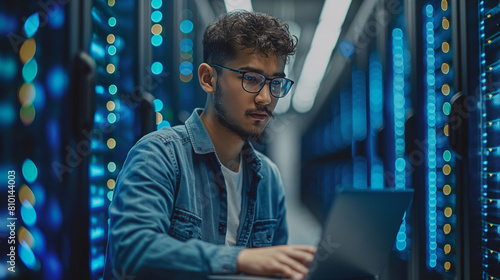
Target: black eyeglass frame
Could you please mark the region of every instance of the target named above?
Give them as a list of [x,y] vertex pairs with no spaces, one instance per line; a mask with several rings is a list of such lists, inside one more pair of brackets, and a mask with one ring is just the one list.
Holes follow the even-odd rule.
[[[272,96],[276,98],[282,98],[288,95],[289,92],[294,83],[294,81],[284,77],[269,78],[260,73],[259,73],[252,71],[243,71],[236,69],[231,68],[215,64],[212,64],[209,66],[213,67],[217,67],[231,71],[242,75],[241,81],[242,85],[242,87],[246,92],[253,93],[259,93],[262,89],[268,80],[270,81],[269,86],[269,91]],[[247,74],[248,73],[254,73],[262,76],[266,79],[263,83],[262,82],[258,91],[250,91],[248,90],[243,86],[245,74]],[[276,79],[285,79],[288,83],[289,81],[290,85],[286,91],[283,96],[278,96],[274,95],[271,86],[271,82]]]

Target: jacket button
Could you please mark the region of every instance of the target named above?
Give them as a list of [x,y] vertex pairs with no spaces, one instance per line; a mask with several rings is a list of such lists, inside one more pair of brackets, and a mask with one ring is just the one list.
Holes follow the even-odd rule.
[[193,232],[192,231],[188,231],[189,238],[192,238],[193,236]]
[[224,224],[226,223],[221,222],[219,225],[219,230],[222,234],[223,233],[226,225]]
[[271,235],[269,234],[267,234],[267,240],[270,241],[271,239]]

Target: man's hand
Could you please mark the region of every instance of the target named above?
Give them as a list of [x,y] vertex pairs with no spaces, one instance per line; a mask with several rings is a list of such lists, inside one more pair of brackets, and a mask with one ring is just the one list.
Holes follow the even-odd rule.
[[237,258],[237,270],[244,273],[257,275],[276,276],[282,276],[294,279],[302,279],[307,275],[308,271],[307,267],[313,260],[316,248],[312,246],[300,245],[283,245],[277,246],[259,248],[243,249],[239,254]]

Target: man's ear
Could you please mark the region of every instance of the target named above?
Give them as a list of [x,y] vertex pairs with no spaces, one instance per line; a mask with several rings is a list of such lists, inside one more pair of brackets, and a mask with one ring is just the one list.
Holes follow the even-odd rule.
[[215,91],[216,81],[216,73],[215,69],[206,63],[201,63],[198,69],[199,81],[201,86],[204,91],[210,94],[214,92]]

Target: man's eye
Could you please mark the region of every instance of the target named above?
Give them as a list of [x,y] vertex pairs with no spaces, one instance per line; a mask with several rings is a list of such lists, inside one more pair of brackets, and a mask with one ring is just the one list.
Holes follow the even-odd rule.
[[258,81],[259,80],[255,77],[251,76],[244,76],[245,81],[248,82],[253,83],[257,83]]

